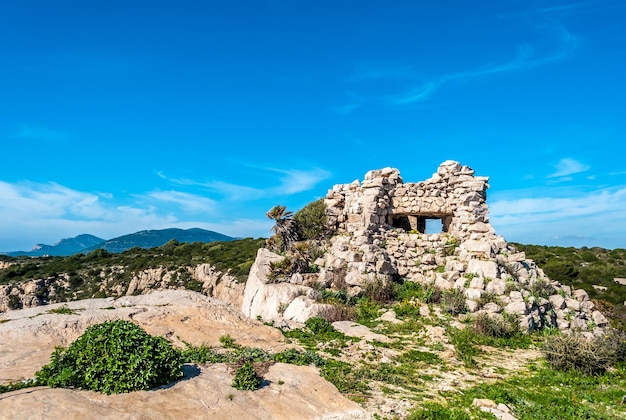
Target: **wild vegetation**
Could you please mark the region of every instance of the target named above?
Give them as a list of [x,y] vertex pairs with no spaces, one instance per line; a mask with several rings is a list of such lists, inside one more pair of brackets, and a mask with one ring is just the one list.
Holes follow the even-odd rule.
[[614,278],[626,278],[626,249],[616,249],[610,250],[598,247],[584,248],[513,244],[517,249],[526,253],[527,257],[535,261],[544,271],[549,278],[578,289],[584,289],[595,302],[600,309],[611,319],[613,325],[623,329],[626,328],[626,308],[624,304],[626,300],[626,285],[615,283]]
[[[285,340],[303,347],[304,351],[291,349],[274,355],[259,349],[241,347],[228,336],[222,336],[220,349],[189,346],[180,352],[182,361],[194,363],[228,363],[233,369],[233,387],[252,391],[263,385],[263,372],[268,363],[280,362],[313,365],[344,394],[385,418],[438,419],[495,418],[473,404],[474,399],[489,399],[506,405],[517,419],[552,418],[625,418],[626,356],[624,328],[626,287],[613,282],[613,277],[626,277],[626,250],[604,250],[600,248],[561,248],[515,244],[518,249],[537,262],[551,279],[587,291],[598,308],[609,316],[617,332],[593,339],[579,334],[565,335],[554,329],[545,329],[530,335],[520,332],[516,316],[509,314],[468,316],[464,297],[455,291],[442,291],[431,285],[422,285],[399,278],[391,282],[373,281],[357,295],[350,295],[338,280],[332,289],[321,284],[316,286],[321,301],[330,307],[320,318],[310,318],[302,328],[282,330]],[[67,286],[63,293],[66,300],[106,295],[98,285],[103,273],[113,274],[118,282],[128,281],[130,273],[147,268],[166,267],[174,270],[207,262],[245,279],[259,247],[267,245],[286,257],[272,267],[277,281],[295,272],[315,272],[314,258],[324,248],[323,202],[314,202],[294,214],[280,205],[268,212],[268,217],[276,220],[275,235],[267,241],[248,239],[225,243],[193,244],[170,243],[150,250],[133,249],[120,254],[110,254],[104,251],[70,257],[25,259],[0,257],[15,264],[0,272],[0,284],[66,275]],[[336,320],[352,320],[368,327],[381,338],[367,342],[336,330],[330,323]],[[532,293],[541,296],[550,294],[547,284],[536,284]],[[198,286],[184,276],[178,278],[184,287],[195,290]],[[485,294],[478,305],[495,302],[498,297]],[[26,385],[15,383],[13,390]],[[594,285],[608,288],[599,291]]]
[[[248,238],[230,242],[190,243],[179,243],[173,240],[160,247],[145,249],[136,247],[121,253],[110,253],[102,249],[86,254],[78,254],[67,257],[12,257],[2,256],[3,261],[13,263],[8,267],[0,271],[0,285],[25,282],[32,280],[42,280],[42,285],[37,290],[37,296],[42,303],[60,302],[73,300],[114,296],[125,293],[130,281],[135,274],[147,269],[161,267],[173,273],[171,287],[181,287],[199,292],[202,285],[190,277],[187,269],[203,263],[210,264],[220,271],[228,272],[240,281],[244,282],[253,263],[258,249],[264,244],[265,240]],[[19,309],[19,302],[15,300],[13,309]],[[55,292],[52,298],[49,293],[52,286]]]

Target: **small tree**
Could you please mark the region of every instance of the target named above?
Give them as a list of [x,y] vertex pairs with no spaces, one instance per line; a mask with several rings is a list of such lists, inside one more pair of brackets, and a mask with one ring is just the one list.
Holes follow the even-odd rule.
[[286,206],[276,205],[266,213],[267,217],[274,220],[275,224],[271,230],[281,240],[281,244],[276,244],[280,251],[290,249],[293,243],[299,240],[301,236],[298,224],[293,217],[293,212],[286,210]]

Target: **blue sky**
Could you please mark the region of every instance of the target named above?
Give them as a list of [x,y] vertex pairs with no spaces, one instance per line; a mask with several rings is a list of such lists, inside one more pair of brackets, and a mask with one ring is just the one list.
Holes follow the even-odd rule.
[[22,249],[87,232],[106,239],[144,229],[201,227],[236,236],[268,236],[271,224],[264,213],[277,203],[295,210],[324,195],[333,184],[361,179],[367,170],[390,166],[398,168],[406,182],[427,179],[445,159],[457,160],[491,179],[488,200],[492,225],[509,241],[568,246],[626,247],[626,145],[626,3],[620,0],[560,1],[308,1],[304,0],[212,1],[36,1],[0,1],[0,252]]

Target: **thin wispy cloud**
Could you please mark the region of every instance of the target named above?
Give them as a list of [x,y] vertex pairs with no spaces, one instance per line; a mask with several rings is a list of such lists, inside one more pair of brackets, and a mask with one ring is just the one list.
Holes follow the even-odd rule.
[[210,214],[214,213],[216,206],[216,202],[209,198],[197,195],[178,191],[171,190],[169,191],[154,191],[147,194],[147,196],[161,203],[167,203],[175,205],[185,212],[192,214]]
[[569,158],[562,158],[555,166],[556,171],[548,175],[548,178],[567,178],[567,180],[571,180],[570,175],[578,174],[579,173],[584,172],[590,169],[590,166],[582,163],[576,160]]
[[170,178],[161,172],[157,172],[158,176],[171,182],[179,185],[203,187],[231,200],[239,200],[248,201],[262,198],[282,196],[295,194],[311,190],[320,182],[327,179],[331,176],[330,172],[319,168],[314,168],[306,170],[292,169],[287,170],[283,169],[264,167],[255,167],[253,168],[266,173],[275,173],[279,175],[275,178],[279,185],[262,188],[254,187],[221,181],[206,181],[202,182],[183,178]]
[[71,136],[65,132],[44,127],[26,124],[20,124],[14,135],[14,138],[28,141],[33,140],[55,142],[68,140]]
[[455,82],[465,82],[495,74],[527,70],[565,59],[577,48],[580,43],[579,39],[558,22],[554,21],[536,28],[547,34],[549,38],[553,39],[555,45],[551,50],[544,52],[530,44],[523,44],[517,47],[517,52],[514,58],[501,63],[493,63],[476,69],[443,75],[404,92],[383,98],[383,102],[395,105],[407,105],[425,101],[432,97],[434,93],[446,85]]
[[[73,189],[54,183],[35,183],[31,182],[11,183],[0,181],[0,215],[0,230],[5,248],[0,251],[28,250],[36,243],[54,244],[61,239],[87,233],[107,239],[144,229],[185,228],[197,227],[216,231],[232,236],[241,237],[245,236],[266,237],[272,224],[268,219],[262,216],[256,219],[238,217],[222,208],[218,209],[218,203],[198,195],[173,191],[155,191],[141,195],[132,196],[132,202],[124,205],[112,199],[110,194],[95,194]],[[194,217],[182,220],[171,211],[171,206],[182,208],[183,212]]]

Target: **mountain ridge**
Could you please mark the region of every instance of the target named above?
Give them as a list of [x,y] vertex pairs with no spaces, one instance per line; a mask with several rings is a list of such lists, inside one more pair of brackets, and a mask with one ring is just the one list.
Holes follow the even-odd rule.
[[175,228],[152,230],[143,230],[109,239],[103,239],[90,234],[80,234],[75,237],[62,239],[53,245],[38,243],[29,251],[14,251],[2,253],[9,256],[28,256],[32,257],[51,256],[68,256],[80,253],[88,253],[100,249],[104,249],[109,252],[122,252],[133,247],[150,248],[163,245],[170,240],[176,240],[180,242],[200,242],[231,241],[236,238],[213,231],[197,228],[181,229]]

